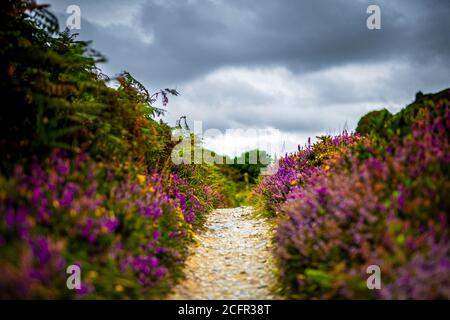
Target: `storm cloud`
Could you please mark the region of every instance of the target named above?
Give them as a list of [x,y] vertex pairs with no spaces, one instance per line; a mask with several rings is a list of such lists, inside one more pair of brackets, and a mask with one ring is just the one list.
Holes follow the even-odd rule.
[[[108,58],[108,63],[102,66],[105,72],[112,75],[126,69],[152,90],[164,87],[176,87],[182,95],[171,100],[166,120],[173,124],[181,115],[187,115],[190,124],[195,120],[203,120],[205,128],[273,128],[283,133],[286,140],[338,131],[345,127],[353,130],[359,117],[368,111],[385,107],[394,111],[411,101],[417,91],[431,92],[450,86],[449,62],[450,58],[450,2],[437,0],[362,1],[332,0],[308,1],[182,0],[87,1],[59,0],[49,1],[64,27],[67,5],[74,4],[81,6],[82,21],[80,39],[93,40],[93,46]],[[381,7],[381,30],[369,30],[366,26],[367,8],[371,3]],[[216,143],[218,147],[232,144]]]

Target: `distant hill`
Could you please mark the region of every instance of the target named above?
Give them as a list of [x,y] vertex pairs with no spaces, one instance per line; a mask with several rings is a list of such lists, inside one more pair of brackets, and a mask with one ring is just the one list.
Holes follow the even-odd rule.
[[450,87],[437,93],[424,94],[419,91],[416,95],[415,101],[410,104],[397,113],[393,114],[386,109],[379,110],[370,112],[362,117],[359,121],[355,131],[363,135],[368,134],[375,135],[384,139],[388,139],[395,135],[402,137],[409,133],[411,129],[411,125],[421,110],[427,109],[432,110],[434,105],[441,103],[445,100],[450,102]]

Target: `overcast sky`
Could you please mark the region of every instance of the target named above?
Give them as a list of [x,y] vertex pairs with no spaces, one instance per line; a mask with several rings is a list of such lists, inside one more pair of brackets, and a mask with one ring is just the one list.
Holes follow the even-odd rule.
[[[177,89],[182,95],[171,99],[164,119],[172,125],[181,116],[186,115],[191,126],[195,120],[203,122],[203,129],[214,128],[224,133],[226,129],[238,128],[254,132],[238,132],[206,139],[207,146],[219,152],[230,154],[254,147],[258,138],[259,147],[278,153],[284,143],[287,152],[294,150],[298,144],[304,145],[309,136],[338,132],[344,128],[354,130],[359,117],[371,110],[385,108],[395,112],[412,101],[417,91],[434,92],[450,86],[450,0],[388,0],[384,1],[342,0],[279,1],[273,0],[81,0],[43,0],[39,3],[50,3],[60,19],[61,26],[65,27],[66,8],[73,3],[81,8],[81,24],[80,39],[93,41],[93,47],[107,56],[108,62],[101,66],[105,73],[113,75],[125,70],[129,71],[151,91],[168,87]],[[371,3],[381,7],[381,30],[369,30],[366,26],[367,8]]]

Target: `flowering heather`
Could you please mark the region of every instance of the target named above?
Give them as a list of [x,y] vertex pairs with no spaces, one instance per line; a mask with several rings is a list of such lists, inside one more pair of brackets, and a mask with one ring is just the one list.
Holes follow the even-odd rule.
[[298,152],[288,155],[280,159],[278,164],[279,168],[275,174],[264,177],[256,189],[255,192],[262,200],[264,210],[271,214],[275,214],[286,200],[290,192],[294,187],[304,185],[308,177],[320,170],[325,161],[331,157],[337,152],[346,146],[354,143],[360,139],[359,134],[351,134],[347,132],[343,132],[342,134],[332,137],[327,136],[321,137],[319,142],[313,145],[308,140],[308,145],[304,148],[299,148]]
[[[164,110],[152,106],[158,97],[167,105],[169,95],[178,96],[177,90],[165,89],[152,94],[136,79],[126,71],[112,79],[102,73],[96,64],[105,58],[86,42],[80,41],[70,32],[59,32],[58,20],[46,7],[29,0],[13,0],[4,2],[0,15],[3,27],[0,31],[2,41],[11,45],[1,47],[0,58],[9,71],[0,73],[0,87],[10,104],[10,108],[0,108],[0,298],[161,298],[180,275],[188,242],[193,240],[193,229],[200,227],[206,212],[226,201],[229,197],[221,197],[225,176],[217,174],[211,179],[212,167],[171,166],[170,157],[174,144],[171,127],[156,117],[164,114]],[[81,269],[81,289],[74,291],[66,286],[66,268],[77,264]],[[114,79],[118,85],[110,85]]]
[[113,169],[105,164],[92,161],[85,153],[71,160],[61,152],[54,152],[43,166],[35,164],[27,172],[18,164],[11,178],[0,176],[0,286],[0,296],[4,298],[53,298],[70,297],[71,291],[65,287],[67,265],[78,264],[82,271],[82,289],[75,294],[79,297],[111,298],[118,297],[140,298],[161,296],[169,287],[182,264],[186,242],[192,238],[192,227],[196,220],[196,214],[204,214],[210,204],[203,200],[203,195],[190,188],[186,181],[173,174],[150,173],[133,175],[130,169]]
[[[449,174],[450,154],[449,150],[450,110],[447,100],[442,100],[429,108],[424,108],[416,115],[412,126],[404,137],[395,137],[383,144],[373,136],[358,138],[317,167],[304,166],[306,149],[285,158],[277,176],[264,179],[259,187],[264,198],[264,192],[275,194],[275,200],[267,204],[279,212],[280,220],[276,236],[277,246],[276,253],[279,263],[281,281],[286,295],[292,298],[352,298],[423,299],[450,298],[450,261],[449,238],[450,204],[448,192],[450,188]],[[367,275],[366,268],[370,265],[378,265],[381,269],[382,290],[368,290],[366,286]]]

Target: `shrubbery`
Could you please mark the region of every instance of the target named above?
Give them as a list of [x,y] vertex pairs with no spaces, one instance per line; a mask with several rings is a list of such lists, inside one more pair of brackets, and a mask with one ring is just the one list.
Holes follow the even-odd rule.
[[211,209],[210,203],[204,200],[210,191],[193,189],[185,180],[172,173],[149,172],[145,174],[136,174],[131,171],[138,169],[130,162],[126,162],[120,167],[91,160],[87,154],[82,153],[72,159],[57,151],[42,165],[32,164],[30,173],[26,173],[21,165],[17,165],[11,178],[1,178],[0,197],[0,211],[3,217],[0,223],[2,260],[0,266],[1,295],[5,297],[30,298],[42,297],[51,298],[70,297],[71,292],[65,287],[65,269],[68,264],[78,264],[82,268],[83,276],[82,287],[77,294],[93,298],[124,298],[157,297],[166,291],[173,280],[171,272],[177,272],[183,263],[185,243],[192,238],[192,228],[198,216]]
[[[56,19],[43,6],[27,0],[7,0],[2,2],[0,38],[0,86],[4,101],[0,113],[0,298],[161,298],[180,274],[188,242],[193,240],[193,229],[200,227],[205,213],[214,207],[228,204],[225,178],[215,166],[173,166],[169,157],[174,144],[171,138],[172,130],[167,124],[153,120],[164,111],[151,106],[158,96],[167,104],[168,95],[177,95],[177,91],[166,89],[152,95],[128,73],[124,72],[115,79],[108,79],[95,65],[104,59],[84,42],[80,42],[67,32],[59,33]],[[82,289],[73,292],[66,287],[66,267],[73,264],[80,265],[82,272]],[[117,86],[109,85],[116,80]]]
[[[278,258],[283,288],[287,296],[293,298],[408,298],[423,299],[450,298],[450,253],[449,230],[450,211],[449,152],[450,114],[449,101],[450,91],[446,90],[434,96],[424,96],[398,114],[386,117],[384,112],[372,113],[372,117],[381,116],[382,120],[363,118],[358,129],[363,135],[341,135],[334,138],[324,138],[314,145],[284,158],[276,175],[264,178],[257,191],[261,200],[268,210],[276,212],[280,220],[276,236],[277,246],[276,254]],[[366,268],[370,265],[377,265],[381,267],[382,290],[368,290],[366,286]],[[326,141],[337,141],[336,147]],[[382,131],[370,130],[383,127]],[[325,161],[312,161],[321,158]]]
[[319,138],[319,142],[313,145],[308,140],[308,145],[304,148],[299,147],[298,152],[284,157],[279,160],[276,170],[276,174],[265,176],[254,190],[260,199],[259,205],[261,206],[260,211],[265,212],[272,216],[276,214],[276,212],[280,210],[280,206],[284,204],[289,194],[294,187],[304,185],[308,177],[319,170],[335,153],[358,140],[359,136],[343,132],[342,134],[334,137],[323,136]]

